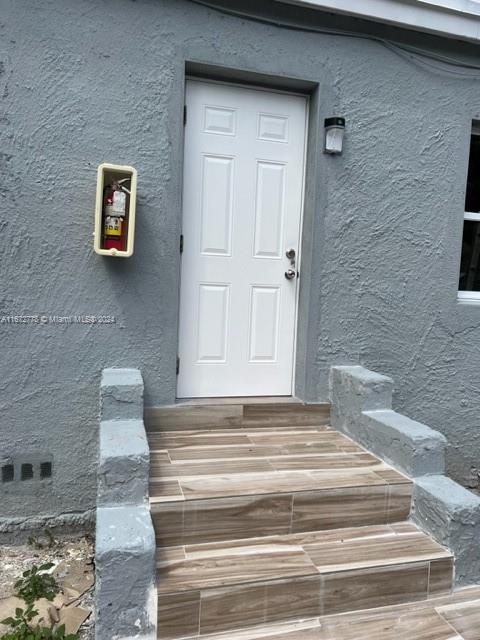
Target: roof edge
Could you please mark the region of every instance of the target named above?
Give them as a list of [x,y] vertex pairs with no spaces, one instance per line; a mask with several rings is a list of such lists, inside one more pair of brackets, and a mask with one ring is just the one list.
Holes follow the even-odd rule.
[[442,36],[476,43],[480,43],[480,3],[469,0],[354,0],[288,0],[275,0],[280,2],[347,15],[353,17],[365,19]]

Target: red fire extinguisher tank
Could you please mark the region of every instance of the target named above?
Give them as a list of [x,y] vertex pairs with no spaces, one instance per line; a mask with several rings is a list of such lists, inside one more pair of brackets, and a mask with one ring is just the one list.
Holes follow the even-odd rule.
[[123,184],[126,180],[107,185],[104,190],[103,207],[103,249],[115,249],[119,251],[124,251],[126,247],[128,227],[128,203],[129,195],[128,190]]

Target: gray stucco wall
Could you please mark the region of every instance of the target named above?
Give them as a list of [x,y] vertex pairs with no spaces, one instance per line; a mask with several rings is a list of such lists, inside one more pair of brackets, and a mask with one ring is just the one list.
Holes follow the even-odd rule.
[[[312,96],[297,368],[297,395],[307,400],[327,400],[329,366],[356,362],[396,378],[395,408],[443,432],[449,439],[448,464],[452,477],[469,483],[480,452],[479,380],[480,360],[480,306],[457,304],[456,296],[471,118],[480,117],[480,71],[459,70],[431,61],[426,64],[371,40],[289,30],[229,16],[184,0],[2,0],[0,16],[0,201],[1,241],[0,316],[38,314],[66,316],[84,314],[116,316],[116,324],[0,324],[1,381],[0,392],[2,457],[44,451],[54,454],[54,478],[41,494],[33,486],[19,494],[2,486],[0,517],[87,511],[94,503],[98,428],[98,384],[103,367],[138,367],[143,373],[147,406],[174,401],[179,273],[178,239],[181,225],[182,115],[185,62],[194,61],[275,76],[297,78],[318,85]],[[127,260],[103,259],[92,250],[95,167],[102,161],[133,164],[139,172],[139,189],[135,255]],[[313,26],[359,29],[407,43],[442,49],[443,43],[435,39],[275,5],[278,16]],[[348,122],[344,156],[326,158],[317,144],[323,117],[343,114]],[[480,64],[480,57],[471,46],[445,44],[445,51]],[[242,2],[242,7],[272,16],[272,2]]]

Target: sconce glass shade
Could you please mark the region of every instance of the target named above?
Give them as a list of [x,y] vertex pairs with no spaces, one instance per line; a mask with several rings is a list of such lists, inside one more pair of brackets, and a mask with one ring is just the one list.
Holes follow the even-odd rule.
[[345,119],[340,117],[334,117],[330,118],[326,118],[324,122],[325,130],[325,144],[324,149],[325,153],[334,154],[341,154],[343,149],[343,141],[345,129]]

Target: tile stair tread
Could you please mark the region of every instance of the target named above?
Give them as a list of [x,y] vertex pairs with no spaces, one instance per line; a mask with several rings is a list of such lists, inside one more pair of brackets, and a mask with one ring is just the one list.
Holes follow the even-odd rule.
[[152,484],[159,481],[180,479],[185,478],[194,479],[198,477],[213,476],[227,474],[239,474],[255,472],[270,471],[275,471],[274,466],[266,459],[237,460],[217,461],[213,467],[212,463],[198,462],[185,462],[172,464],[168,461],[157,461],[154,457],[150,463]]
[[177,487],[175,494],[178,500],[197,500],[246,496],[301,493],[315,491],[326,491],[344,488],[361,487],[388,486],[392,485],[411,484],[400,475],[394,479],[387,479],[378,474],[376,470],[368,468],[353,469],[303,470],[252,472],[248,474],[232,473],[223,475],[205,476],[198,477],[194,476],[181,477],[177,479],[168,478],[160,479],[153,478],[150,482],[150,501],[152,505],[172,499],[172,487]]
[[188,640],[479,640],[480,636],[478,621],[480,613],[480,586],[461,589],[448,596],[442,596],[426,600],[337,615],[315,617],[270,624],[260,624],[256,626],[199,636],[189,636]]
[[357,445],[347,442],[340,442],[324,440],[316,440],[309,442],[293,442],[278,445],[270,444],[257,445],[253,444],[243,444],[231,446],[187,447],[172,449],[168,449],[171,461],[193,460],[197,461],[202,460],[208,461],[217,460],[223,460],[231,458],[240,459],[278,457],[288,455],[298,455],[337,453],[361,453],[362,449]]
[[164,432],[157,434],[148,434],[148,439],[152,450],[168,448],[190,448],[202,446],[216,447],[242,445],[269,445],[277,446],[281,444],[298,443],[329,442],[359,447],[350,438],[332,429],[317,430],[317,428],[305,431],[301,428],[286,431],[273,428],[256,432],[234,429],[227,431],[204,431],[195,433],[175,432]]
[[224,587],[232,585],[278,580],[302,576],[315,576],[332,572],[374,568],[382,566],[405,565],[442,558],[452,558],[450,553],[412,525],[403,533],[396,533],[394,528],[388,525],[373,527],[363,527],[325,532],[316,532],[240,540],[234,542],[197,544],[180,547],[166,547],[157,549],[158,584],[159,594]]
[[334,629],[322,629],[321,618],[308,621],[300,621],[296,623],[281,623],[277,625],[263,625],[259,628],[248,629],[224,633],[203,635],[195,638],[202,640],[464,640],[463,636],[458,636],[448,623],[432,609],[427,611],[403,616],[396,616],[386,619],[345,628],[339,622]]
[[167,429],[147,431],[147,437],[153,443],[162,440],[166,437],[209,436],[213,437],[217,436],[240,435],[267,434],[271,433],[274,431],[285,435],[292,433],[322,433],[335,431],[329,424],[316,424],[312,422],[311,424],[297,425],[272,425],[259,424],[243,426],[239,425],[234,425],[227,427],[222,427],[207,425],[197,428]]
[[393,564],[453,557],[451,553],[442,547],[422,532],[411,534],[397,534],[391,539],[386,537],[373,540],[366,541],[359,539],[346,542],[317,543],[305,544],[304,550],[322,574],[334,572]]
[[368,453],[361,452],[359,453],[343,453],[325,454],[294,456],[287,455],[275,458],[266,458],[270,465],[276,470],[312,470],[353,468],[370,467],[380,464],[379,461]]
[[269,423],[268,421],[258,420],[240,424],[235,422],[225,425],[205,423],[197,426],[193,425],[176,425],[171,427],[149,428],[147,423],[145,426],[148,438],[155,440],[166,434],[175,435],[179,435],[210,433],[216,433],[225,435],[229,432],[240,434],[267,434],[273,430],[287,434],[293,430],[305,429],[319,433],[325,431],[332,431],[332,427],[326,422],[321,422],[313,420],[305,421],[296,425],[286,420],[279,422]]
[[385,485],[389,483],[372,471],[360,469],[343,471],[331,470],[325,472],[293,471],[282,471],[259,473],[251,473],[246,477],[237,475],[221,476],[191,480],[180,479],[179,483],[186,499],[202,499],[233,496],[299,492],[359,486]]
[[297,441],[322,440],[336,437],[341,440],[346,437],[328,427],[313,427],[281,428],[258,428],[251,431],[243,429],[231,429],[223,431],[218,430],[186,431],[176,431],[153,433],[147,434],[152,449],[165,447],[169,448],[211,445],[254,444],[257,438],[260,444],[264,441],[273,441],[274,445],[277,441],[293,439]]
[[418,533],[418,528],[412,523],[406,522],[383,525],[370,525],[328,530],[279,535],[274,535],[233,540],[207,543],[189,544],[184,547],[189,557],[201,557],[233,552],[238,554],[245,547],[249,550],[252,545],[297,545],[301,546],[309,544],[321,543],[328,544],[334,542],[348,542],[358,538],[367,539],[371,537],[390,536],[394,533],[404,534]]
[[149,407],[145,408],[144,418],[148,431],[155,432],[166,430],[174,430],[178,431],[200,429],[208,427],[224,429],[246,427],[253,427],[269,425],[287,426],[313,423],[324,424],[329,421],[330,407],[328,403],[305,404],[297,401],[283,402],[272,401],[263,403],[242,401],[229,403],[221,400],[214,401],[185,403],[164,407]]
[[[460,589],[452,594],[433,598],[426,600],[387,607],[319,618],[319,632],[316,640],[479,640],[480,636],[477,623],[480,612],[480,586]],[[277,640],[283,640],[280,634]]]
[[[209,445],[221,440],[226,444],[233,443],[237,441],[253,444],[256,439],[259,445],[266,441],[275,443],[282,441],[288,442],[290,438],[298,442],[313,440],[327,440],[331,438],[341,441],[353,443],[351,439],[338,431],[326,426],[322,427],[311,426],[309,427],[285,427],[281,428],[273,427],[257,427],[251,430],[245,429],[203,429],[199,431],[164,431],[156,433],[147,433],[148,440],[153,444],[167,442],[172,446],[195,446],[196,442],[200,447],[205,443]],[[217,442],[220,446],[223,442]]]
[[411,483],[409,479],[390,467],[343,435],[331,429],[307,431],[300,427],[286,434],[274,427],[261,434],[242,433],[238,430],[216,431],[205,431],[185,434],[181,432],[167,432],[150,436],[151,445],[158,447],[151,450],[151,476],[150,491],[152,503],[214,498],[299,492],[338,488]]
[[[311,619],[304,619],[283,623],[259,625],[253,628],[249,628],[211,634],[201,636],[202,639],[209,640],[318,640],[318,634],[320,629],[319,622],[319,618],[313,618]],[[198,636],[187,640],[197,640]]]
[[336,436],[341,438],[347,438],[327,425],[322,426],[313,425],[297,427],[257,427],[250,429],[243,428],[213,429],[151,432],[146,432],[151,447],[154,451],[155,447],[164,448],[162,443],[168,442],[170,447],[181,446],[194,446],[194,442],[201,446],[204,443],[208,445],[214,444],[217,439],[217,444],[228,443],[233,444],[237,441],[253,444],[252,438],[267,436],[271,437],[277,435],[283,438],[299,436],[305,438],[325,438]]
[[462,603],[448,603],[437,606],[436,610],[454,629],[460,633],[462,638],[466,640],[480,640],[480,593],[478,593],[478,598]]
[[265,582],[290,578],[317,575],[317,570],[306,554],[300,548],[296,550],[259,552],[234,556],[221,556],[210,558],[180,560],[169,563],[168,560],[162,560],[158,572],[158,588],[159,596],[163,593],[172,593],[180,591],[192,591],[258,582]]
[[[227,474],[239,474],[255,472],[290,471],[311,471],[333,469],[352,469],[366,467],[370,467],[382,476],[387,468],[369,454],[337,454],[297,456],[284,456],[280,458],[272,458],[241,460],[234,459],[218,461],[212,466],[212,462],[198,462],[186,461],[171,463],[166,451],[162,457],[158,459],[156,453],[151,460],[151,469],[152,483],[163,480],[187,478],[193,479],[199,476],[215,476]],[[395,478],[398,482],[402,481],[402,476],[396,473]],[[403,477],[403,481],[410,481]]]

